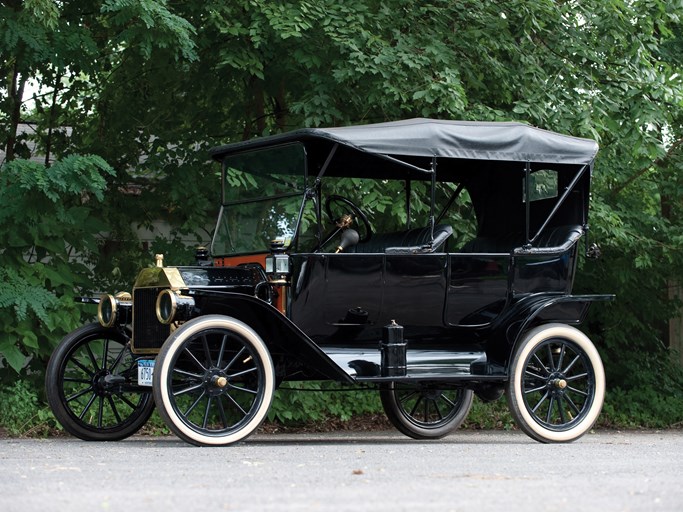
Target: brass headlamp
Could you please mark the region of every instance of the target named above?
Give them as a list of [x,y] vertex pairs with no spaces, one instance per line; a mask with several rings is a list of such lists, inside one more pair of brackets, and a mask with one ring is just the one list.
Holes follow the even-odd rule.
[[107,294],[101,296],[99,300],[97,317],[101,325],[108,328],[113,327],[119,320],[119,323],[127,323],[131,309],[132,311],[132,303],[131,294],[126,292],[120,292],[115,295]]
[[191,318],[195,303],[194,298],[182,295],[178,292],[174,291],[170,289],[166,289],[159,293],[156,302],[156,316],[160,323],[168,325],[176,321],[183,321]]

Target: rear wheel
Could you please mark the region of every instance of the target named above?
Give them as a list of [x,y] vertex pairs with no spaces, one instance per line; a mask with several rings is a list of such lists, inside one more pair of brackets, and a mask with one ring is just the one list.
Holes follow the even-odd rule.
[[466,389],[448,389],[438,383],[428,383],[408,384],[392,382],[385,385],[380,389],[380,396],[384,410],[389,420],[399,431],[408,436],[417,439],[436,439],[444,437],[459,427],[467,416],[471,407],[473,398],[473,391]]
[[130,390],[137,376],[135,360],[127,345],[128,337],[122,332],[93,323],[82,327],[67,335],[56,348],[49,361],[46,372],[46,389],[48,402],[56,418],[67,432],[81,439],[91,441],[111,441],[123,439],[135,433],[146,423],[153,411],[154,403],[150,393],[142,393]]
[[517,347],[510,368],[510,379],[507,385],[506,393],[511,413],[521,430],[534,439],[543,442],[570,442],[582,436],[591,429],[601,410],[605,393],[605,376],[600,356],[591,341],[580,330],[561,324],[549,324],[538,327],[529,332]]
[[187,322],[172,334],[164,344],[158,356],[154,376],[154,397],[161,415],[170,429],[180,438],[194,445],[229,445],[242,440],[254,432],[265,418],[273,398],[275,383],[273,363],[265,343],[249,326],[233,318],[220,315],[206,315]]

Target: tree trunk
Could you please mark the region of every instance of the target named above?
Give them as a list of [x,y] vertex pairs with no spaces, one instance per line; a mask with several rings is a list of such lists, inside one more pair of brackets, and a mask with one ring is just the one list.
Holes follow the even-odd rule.
[[[668,347],[672,351],[674,359],[683,367],[683,308],[679,308],[678,313],[668,320],[668,332],[666,333],[668,338]],[[674,223],[674,203],[675,199],[663,191],[660,191],[660,208],[662,217],[670,222]],[[676,300],[683,301],[683,284],[675,277],[667,281],[668,295],[668,301]],[[669,150],[666,156],[672,156],[674,152],[681,146],[682,140],[678,139]]]
[[50,110],[47,135],[45,147],[46,147],[45,162],[45,166],[49,168],[52,145],[52,138],[56,115],[55,114],[57,104],[58,94],[60,84],[62,75],[57,72],[55,79],[54,88]]
[[284,78],[279,85],[277,93],[274,99],[274,112],[276,124],[280,132],[286,131],[287,123],[287,117],[288,111],[286,101],[286,87],[285,87]]
[[[677,316],[669,320],[669,330],[668,334],[669,340],[669,347],[673,354],[674,359],[683,367],[683,308],[681,308]],[[669,300],[677,299],[683,301],[683,285],[674,281],[669,281],[668,285],[669,295]]]
[[16,142],[18,128],[21,118],[21,107],[26,79],[20,75],[18,60],[15,60],[9,79],[8,88],[8,94],[10,122],[6,146],[6,155],[5,160],[8,162],[14,159],[14,150]]
[[260,79],[252,75],[249,80],[247,86],[247,94],[251,94],[251,101],[246,102],[245,120],[245,124],[242,136],[242,140],[249,140],[253,135],[253,125],[256,124],[257,135],[262,135],[265,129],[266,124],[265,115],[265,105],[263,83]]

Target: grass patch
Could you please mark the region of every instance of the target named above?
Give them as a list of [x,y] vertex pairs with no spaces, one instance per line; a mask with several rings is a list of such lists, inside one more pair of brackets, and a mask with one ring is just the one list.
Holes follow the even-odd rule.
[[[328,382],[309,382],[305,383],[288,383],[277,392],[268,419],[261,429],[265,432],[315,432],[389,430],[394,429],[384,415],[378,392],[372,389],[343,386]],[[609,391],[596,427],[620,429],[654,428],[659,429],[683,427],[683,396],[664,395],[651,388],[625,391],[617,388]],[[19,380],[0,390],[0,436],[41,438],[66,434],[38,393],[27,380]],[[505,398],[492,402],[485,402],[475,397],[472,408],[461,428],[473,430],[510,430],[516,428],[509,412]],[[170,432],[156,410],[140,432],[144,435],[169,435]]]

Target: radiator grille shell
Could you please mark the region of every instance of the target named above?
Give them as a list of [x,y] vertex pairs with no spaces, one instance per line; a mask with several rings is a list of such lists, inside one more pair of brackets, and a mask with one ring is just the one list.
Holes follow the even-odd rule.
[[152,267],[141,270],[133,287],[132,339],[131,350],[136,354],[157,354],[166,340],[177,325],[161,324],[156,315],[156,303],[159,293],[164,290],[182,291],[192,289],[202,289],[228,291],[253,295],[257,284],[265,281],[265,274],[254,266],[244,266],[238,267]]
[[162,345],[171,333],[171,326],[160,323],[156,316],[156,302],[158,294],[168,287],[134,288],[133,295],[133,334],[131,346],[133,353],[158,353]]

